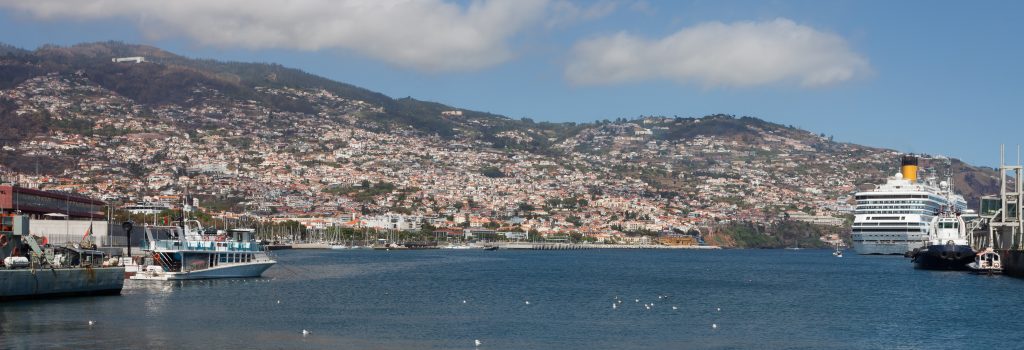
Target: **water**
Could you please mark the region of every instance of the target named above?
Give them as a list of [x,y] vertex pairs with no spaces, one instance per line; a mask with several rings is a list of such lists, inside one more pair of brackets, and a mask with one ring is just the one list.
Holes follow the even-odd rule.
[[[335,349],[474,349],[474,339],[484,343],[478,349],[721,349],[742,348],[819,349],[824,348],[947,349],[1003,347],[1024,342],[1024,318],[1016,316],[1024,288],[1024,279],[914,270],[905,258],[849,255],[835,259],[828,250],[618,251],[301,251],[277,252],[279,263],[259,279],[174,282],[127,281],[122,296],[77,298],[0,304],[0,347],[26,348]],[[616,310],[611,307],[616,296],[623,301]]]

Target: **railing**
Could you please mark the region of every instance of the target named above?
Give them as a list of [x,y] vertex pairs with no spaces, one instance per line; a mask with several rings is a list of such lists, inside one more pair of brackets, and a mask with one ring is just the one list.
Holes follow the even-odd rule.
[[155,242],[154,246],[156,249],[171,250],[211,251],[246,252],[256,252],[264,250],[259,243],[253,242],[227,242],[205,241],[187,241],[183,242],[174,240],[163,240]]

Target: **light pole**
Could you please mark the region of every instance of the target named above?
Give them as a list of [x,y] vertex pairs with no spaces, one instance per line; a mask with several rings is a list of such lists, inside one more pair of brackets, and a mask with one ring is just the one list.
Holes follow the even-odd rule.
[[130,260],[132,256],[131,253],[131,232],[133,228],[133,223],[130,221],[126,221],[122,223],[122,227],[126,233],[127,239],[126,246],[127,244],[127,254]]

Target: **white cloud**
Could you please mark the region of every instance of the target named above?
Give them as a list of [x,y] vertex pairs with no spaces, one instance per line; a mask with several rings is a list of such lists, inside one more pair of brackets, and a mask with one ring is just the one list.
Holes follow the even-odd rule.
[[311,50],[338,48],[350,50],[401,66],[424,71],[453,71],[481,69],[507,61],[514,56],[508,41],[518,33],[546,21],[550,0],[472,1],[465,5],[438,0],[177,0],[0,0],[0,6],[16,9],[42,19],[71,19],[100,20],[110,18],[125,18],[136,21],[143,32],[150,38],[184,36],[202,45],[219,47],[272,48]]
[[619,5],[617,1],[605,0],[598,1],[593,3],[588,6],[582,7],[572,2],[565,0],[558,0],[550,4],[551,12],[547,25],[550,28],[585,21],[591,21],[603,18],[614,13]]
[[599,85],[661,79],[687,83],[697,83],[706,87],[745,87],[779,83],[796,83],[805,87],[823,86],[847,81],[871,72],[867,59],[851,50],[845,40],[837,35],[821,31],[780,18],[771,21],[730,23],[710,22],[683,29],[665,38],[650,40],[622,32],[613,35],[584,40],[574,46],[565,72],[567,79],[578,85]]

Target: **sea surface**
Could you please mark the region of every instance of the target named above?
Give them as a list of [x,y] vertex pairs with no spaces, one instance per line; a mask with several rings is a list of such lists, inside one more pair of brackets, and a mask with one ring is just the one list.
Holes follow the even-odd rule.
[[273,252],[280,262],[258,279],[171,282],[127,281],[122,295],[0,303],[0,348],[41,349],[585,349],[979,349],[1024,347],[1024,280],[1000,276],[976,276],[965,273],[915,270],[903,257],[847,255],[837,259],[827,250],[732,250],[710,251],[670,250],[497,251],[460,250],[368,251],[293,250]]

